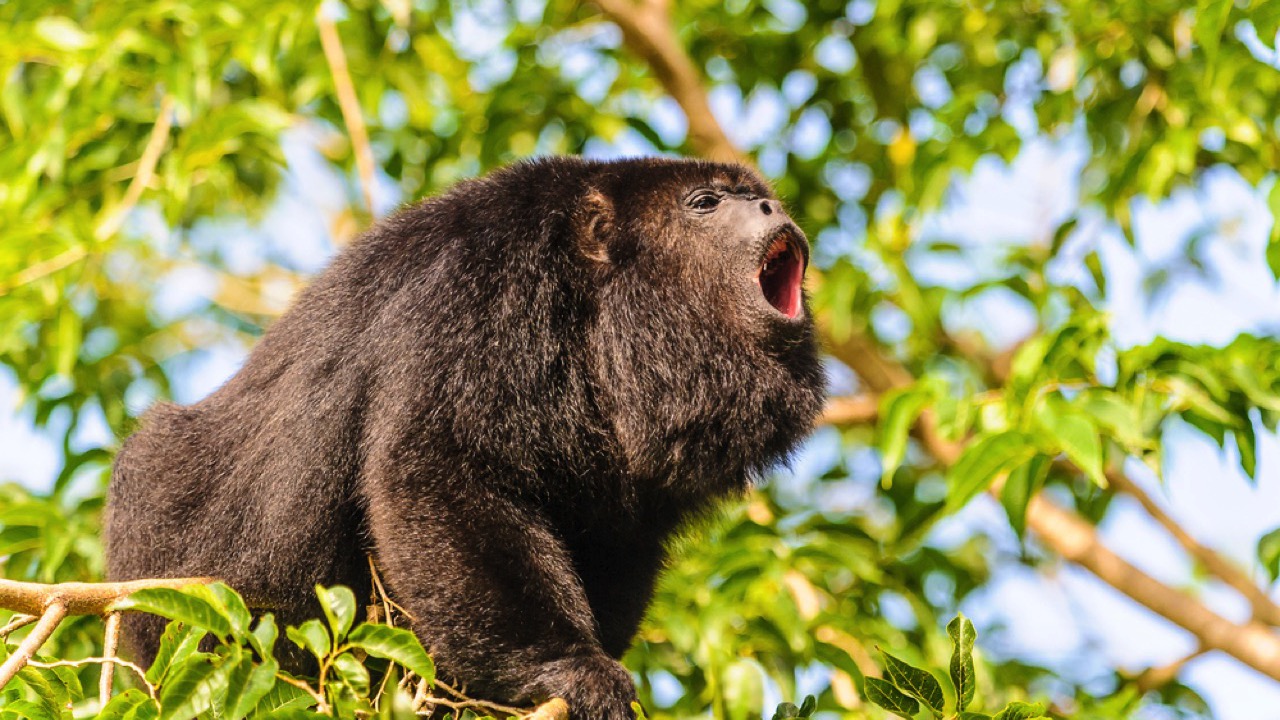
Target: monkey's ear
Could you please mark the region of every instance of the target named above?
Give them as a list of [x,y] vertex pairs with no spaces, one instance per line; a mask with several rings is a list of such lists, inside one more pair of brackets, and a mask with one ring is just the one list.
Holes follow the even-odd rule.
[[609,243],[614,231],[614,210],[612,200],[598,189],[592,187],[584,196],[575,214],[575,233],[578,249],[583,257],[598,263],[607,263],[609,259]]

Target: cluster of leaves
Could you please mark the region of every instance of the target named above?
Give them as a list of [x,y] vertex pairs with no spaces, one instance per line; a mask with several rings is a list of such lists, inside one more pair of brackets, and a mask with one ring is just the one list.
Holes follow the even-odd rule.
[[[865,677],[865,695],[869,701],[908,720],[915,718],[923,705],[933,718],[949,717],[964,720],[1033,720],[1046,717],[1044,705],[1013,701],[993,715],[975,711],[971,707],[976,691],[975,668],[972,656],[976,632],[971,622],[961,614],[950,622],[947,628],[953,647],[949,668],[950,687],[952,700],[948,702],[941,683],[928,671],[914,666],[882,650],[885,678]],[[945,708],[950,705],[954,711],[948,715]]]
[[119,605],[120,610],[150,613],[170,620],[162,636],[157,657],[142,677],[125,677],[128,687],[94,713],[97,698],[74,668],[93,663],[57,662],[46,657],[37,657],[5,691],[0,717],[51,720],[88,716],[103,720],[188,720],[195,717],[218,717],[226,720],[343,717],[414,718],[412,692],[422,682],[430,690],[436,677],[433,663],[411,631],[382,624],[354,622],[358,610],[353,594],[345,587],[316,588],[327,623],[315,618],[286,631],[287,638],[303,652],[284,650],[297,658],[308,654],[320,671],[313,677],[295,676],[281,670],[277,658],[278,627],[270,613],[254,619],[240,596],[222,583],[174,590],[148,589],[136,593]]
[[[883,482],[889,484],[903,461],[912,425],[926,407],[937,411],[942,432],[950,438],[972,438],[957,462],[949,470],[945,511],[955,511],[1001,478],[1000,498],[1015,529],[1021,534],[1027,502],[1055,472],[1064,479],[1080,474],[1102,488],[1108,487],[1107,468],[1121,468],[1128,457],[1140,460],[1158,475],[1163,472],[1162,435],[1169,421],[1178,418],[1212,438],[1224,450],[1230,438],[1243,473],[1256,479],[1258,431],[1275,432],[1280,421],[1280,346],[1274,339],[1244,335],[1222,348],[1190,345],[1159,339],[1148,345],[1119,350],[1110,342],[1103,316],[1080,313],[1055,331],[1030,338],[1013,354],[1007,379],[999,390],[977,394],[952,386],[942,374],[928,375],[914,385],[884,396],[879,444],[883,460]],[[1268,567],[1275,563],[1270,554],[1260,550]]]

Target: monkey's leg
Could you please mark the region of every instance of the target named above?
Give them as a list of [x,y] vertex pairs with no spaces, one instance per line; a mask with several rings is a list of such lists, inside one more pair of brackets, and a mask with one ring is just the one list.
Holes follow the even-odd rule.
[[586,594],[563,545],[535,511],[483,492],[484,484],[468,482],[460,492],[458,476],[429,482],[423,478],[394,480],[385,476],[373,484],[369,499],[369,516],[380,568],[394,598],[415,617],[415,630],[436,660],[443,675],[466,687],[469,695],[523,706],[557,696],[569,702],[573,717],[588,720],[620,720],[633,718],[630,706],[636,695],[630,674],[604,651]]

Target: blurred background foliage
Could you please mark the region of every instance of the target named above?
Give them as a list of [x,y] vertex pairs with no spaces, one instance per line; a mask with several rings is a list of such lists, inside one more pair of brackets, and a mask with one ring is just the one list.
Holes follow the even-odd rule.
[[[945,678],[951,646],[944,625],[999,567],[1014,563],[1054,573],[1062,549],[1032,540],[1004,547],[992,535],[1024,532],[1039,489],[1093,524],[1103,522],[1128,473],[1162,471],[1169,427],[1192,427],[1229,452],[1249,478],[1276,470],[1258,465],[1259,435],[1273,437],[1280,412],[1280,347],[1272,325],[1209,347],[1158,337],[1136,344],[1112,331],[1108,260],[1100,238],[1110,232],[1135,245],[1135,210],[1202,187],[1207,173],[1228,172],[1274,212],[1280,208],[1280,60],[1265,40],[1280,31],[1280,4],[1263,0],[983,2],[967,0],[693,0],[652,4],[700,75],[727,137],[770,178],[814,243],[813,306],[831,355],[833,413],[797,465],[681,545],[641,636],[629,658],[651,717],[759,717],[763,707],[814,693],[819,716],[880,717],[866,701],[865,677],[882,675],[877,646]],[[0,367],[19,392],[18,415],[62,446],[50,487],[0,487],[0,562],[7,577],[45,581],[96,580],[103,571],[97,521],[112,451],[153,401],[196,399],[210,348],[241,353],[330,255],[376,217],[458,180],[534,154],[700,154],[682,107],[606,13],[581,0],[350,0],[319,5],[282,0],[114,2],[10,0],[0,3]],[[1083,671],[1009,653],[980,651],[978,683],[991,708],[1012,700],[1043,701],[1055,718],[1208,717],[1205,701],[1177,679],[1100,665]],[[983,163],[1010,163],[1035,146],[1074,158],[1046,169],[1063,203],[1027,208],[1023,198],[965,196],[965,178]],[[1155,303],[1171,282],[1213,272],[1208,249],[1232,231],[1225,223],[1206,225],[1143,277],[1144,299]],[[367,191],[318,27],[337,29],[376,169]],[[946,212],[960,205],[1036,216],[1030,227],[977,243]],[[63,625],[46,655],[92,656],[100,625],[81,620]],[[946,525],[973,497],[994,486],[1008,512]],[[1268,535],[1242,575],[1280,572],[1280,541]],[[1280,273],[1280,244],[1273,229],[1252,262]],[[1207,567],[1202,582],[1233,585]]]

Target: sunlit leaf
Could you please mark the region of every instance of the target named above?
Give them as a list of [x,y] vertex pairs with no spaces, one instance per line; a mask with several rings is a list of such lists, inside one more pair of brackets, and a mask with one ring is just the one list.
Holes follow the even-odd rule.
[[971,443],[948,473],[948,488],[947,503],[949,508],[958,509],[993,483],[998,475],[1031,458],[1035,453],[1035,445],[1030,437],[1018,431],[1011,431],[983,437]]
[[393,661],[405,667],[430,683],[434,682],[435,674],[435,665],[422,647],[416,636],[408,630],[378,624],[366,623],[355,628],[348,637],[348,642],[371,655]]
[[938,713],[942,713],[945,700],[941,686],[929,672],[915,667],[886,652],[882,652],[885,663],[886,678],[906,694],[918,700]]
[[952,620],[946,628],[952,643],[953,650],[950,662],[950,676],[956,697],[957,711],[964,711],[973,700],[976,688],[974,675],[975,669],[972,655],[976,634],[975,627],[962,613]]
[[899,690],[892,684],[884,680],[872,677],[865,677],[866,699],[882,708],[907,719],[913,718],[920,708],[916,701]]
[[176,590],[165,588],[147,588],[134,593],[124,600],[114,605],[116,609],[150,613],[182,622],[187,625],[210,632],[220,637],[225,637],[231,633],[229,621],[207,601]]
[[1107,482],[1103,473],[1102,446],[1097,428],[1086,416],[1065,403],[1051,400],[1039,404],[1036,409],[1036,420],[1073,463],[1100,487],[1107,487]]
[[356,611],[356,603],[354,595],[349,588],[338,586],[327,589],[318,585],[315,590],[320,601],[321,607],[329,623],[330,629],[335,639],[343,638],[351,627]]

